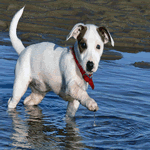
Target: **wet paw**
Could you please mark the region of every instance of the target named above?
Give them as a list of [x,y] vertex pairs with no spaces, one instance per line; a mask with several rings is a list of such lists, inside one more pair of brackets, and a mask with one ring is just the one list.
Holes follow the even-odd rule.
[[12,108],[10,109],[16,108],[16,104],[17,105],[15,102],[14,104],[11,97],[8,101],[8,108]]
[[92,99],[91,98],[88,102],[87,100],[87,104],[86,107],[91,111],[97,111],[99,108],[96,102]]

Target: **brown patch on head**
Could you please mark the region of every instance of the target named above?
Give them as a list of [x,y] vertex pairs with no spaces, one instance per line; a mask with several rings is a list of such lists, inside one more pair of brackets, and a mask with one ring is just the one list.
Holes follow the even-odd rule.
[[105,33],[108,37],[108,40],[111,41],[110,35],[109,34],[106,28],[104,27],[101,27],[97,28],[97,31],[102,39],[102,40],[104,43],[107,37],[106,38]]
[[86,48],[87,48],[87,44],[85,39],[83,38],[85,34],[86,30],[87,32],[87,27],[83,26],[81,26],[81,29],[80,33],[77,38],[78,42],[78,46],[81,54],[82,53],[83,53]]

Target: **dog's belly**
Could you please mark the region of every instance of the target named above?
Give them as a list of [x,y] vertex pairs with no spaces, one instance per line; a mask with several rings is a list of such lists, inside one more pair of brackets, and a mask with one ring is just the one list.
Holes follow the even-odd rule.
[[33,77],[31,82],[30,85],[31,89],[32,87],[36,90],[40,92],[47,92],[52,91],[56,93],[57,94],[61,91],[62,83],[62,81],[61,76],[51,76],[51,74],[49,73],[46,74],[40,73],[37,74],[33,76],[35,77]]
[[31,86],[31,90],[33,88],[38,91],[41,92],[46,92],[44,93],[51,91],[55,92],[57,95],[61,90],[61,85],[62,87],[61,81],[61,77],[54,76],[54,77],[49,76],[49,78],[45,77],[46,76],[44,75],[43,75],[44,77],[41,77],[41,75],[39,79],[39,76],[35,76],[37,77],[33,78],[29,86],[30,88]]
[[40,92],[47,92],[51,91],[51,89],[48,85],[44,83],[39,81],[40,80],[34,79],[33,79],[29,86],[32,90],[32,88]]

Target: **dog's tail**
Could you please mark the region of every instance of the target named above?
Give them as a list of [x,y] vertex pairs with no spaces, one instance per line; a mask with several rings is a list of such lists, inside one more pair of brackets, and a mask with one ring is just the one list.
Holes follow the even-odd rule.
[[12,45],[18,54],[19,55],[25,48],[22,42],[17,36],[16,29],[17,31],[17,25],[21,16],[22,16],[23,11],[25,7],[25,6],[19,10],[14,16],[11,22],[9,32],[10,39],[12,43]]

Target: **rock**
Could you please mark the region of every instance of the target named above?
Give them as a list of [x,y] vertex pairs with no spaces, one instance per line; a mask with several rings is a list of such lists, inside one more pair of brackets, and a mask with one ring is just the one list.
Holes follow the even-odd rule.
[[146,62],[142,61],[140,62],[136,62],[133,64],[135,67],[144,68],[150,68],[150,62]]

